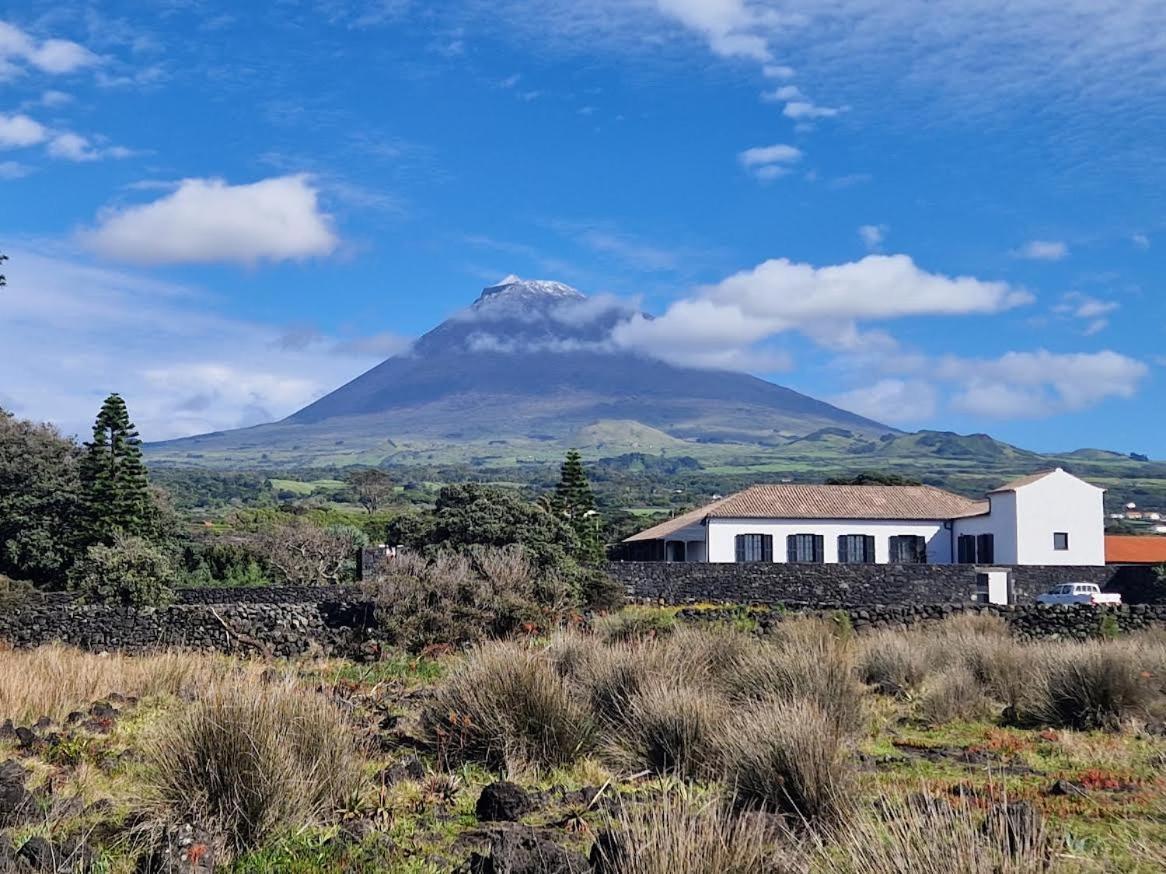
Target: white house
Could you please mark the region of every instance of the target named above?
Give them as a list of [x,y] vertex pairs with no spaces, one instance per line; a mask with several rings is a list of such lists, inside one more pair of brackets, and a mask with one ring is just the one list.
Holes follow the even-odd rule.
[[976,501],[930,486],[769,484],[754,486],[653,527],[624,541],[622,555],[628,559],[688,562],[905,563],[1000,565],[1050,565],[1099,566],[1105,564],[1103,490],[1057,468],[1017,479],[989,493],[985,500]]

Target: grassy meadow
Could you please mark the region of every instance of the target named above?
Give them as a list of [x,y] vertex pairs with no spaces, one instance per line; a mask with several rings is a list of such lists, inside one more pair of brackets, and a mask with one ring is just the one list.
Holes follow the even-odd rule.
[[[1166,636],[1146,634],[1093,643],[1018,643],[991,617],[963,617],[923,630],[854,636],[845,625],[790,619],[764,638],[732,627],[682,627],[669,613],[631,609],[546,638],[493,642],[459,653],[440,647],[367,665],[337,661],[269,662],[186,653],[129,656],[88,654],[57,647],[0,653],[0,853],[53,858],[54,871],[429,872],[468,870],[651,872],[1152,872],[1166,864]],[[516,822],[485,822],[475,810],[483,788],[501,779],[517,784]],[[516,841],[536,850],[543,868],[482,867],[483,859],[512,851]]]

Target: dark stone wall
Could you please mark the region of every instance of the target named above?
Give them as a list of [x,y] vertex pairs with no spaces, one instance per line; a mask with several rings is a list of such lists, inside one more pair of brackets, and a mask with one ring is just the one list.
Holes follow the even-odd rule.
[[32,600],[0,613],[0,639],[15,647],[33,647],[57,641],[90,650],[150,651],[171,648],[184,648],[287,657],[313,653],[334,656],[361,657],[371,637],[375,637],[372,606],[366,603],[325,601],[316,603],[188,605],[179,604],[161,608],[136,609],[101,605],[51,604]]
[[[1022,639],[1041,640],[1086,640],[1106,637],[1106,617],[1110,617],[1119,632],[1127,633],[1156,628],[1166,628],[1166,605],[1126,605],[1114,607],[1025,605],[1021,606],[947,604],[943,605],[888,606],[834,610],[805,609],[788,611],[755,610],[748,613],[757,621],[759,633],[766,634],[790,618],[809,615],[834,620],[845,613],[856,633],[863,633],[880,630],[901,630],[937,622],[961,614],[988,614],[998,616],[1008,624],[1014,635]],[[678,615],[684,621],[698,624],[740,619],[740,608],[682,610]]]
[[[862,565],[840,564],[804,565],[779,563],[753,564],[714,563],[610,562],[607,572],[626,587],[630,598],[676,604],[701,602],[751,604],[775,604],[838,607],[886,605],[953,604],[970,602],[977,586],[977,567],[965,565]],[[1107,588],[1118,569],[1103,567],[1026,567],[1011,567],[1015,603],[1031,603],[1035,596],[1056,583],[1072,581],[1093,582]]]

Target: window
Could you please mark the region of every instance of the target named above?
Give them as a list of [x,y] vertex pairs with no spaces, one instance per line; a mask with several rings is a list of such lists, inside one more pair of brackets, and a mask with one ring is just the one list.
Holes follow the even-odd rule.
[[787,536],[787,561],[791,563],[822,563],[824,559],[824,539],[823,535],[805,534],[795,534]]
[[994,534],[982,534],[977,537],[977,563],[982,564],[991,564],[995,562],[994,553]]
[[875,559],[875,541],[873,536],[853,534],[838,536],[838,559],[840,563],[873,563]]
[[1057,532],[1053,534],[1053,548],[1057,551],[1067,551],[1069,548],[1069,536],[1067,532]]
[[994,562],[994,534],[981,534],[979,535],[960,535],[957,540],[957,562],[961,564],[990,564]]
[[770,562],[774,559],[772,553],[773,541],[773,535],[753,534],[744,534],[735,536],[736,562]]
[[926,541],[924,537],[916,535],[900,535],[890,537],[890,562],[895,563],[905,564],[912,563],[926,563]]

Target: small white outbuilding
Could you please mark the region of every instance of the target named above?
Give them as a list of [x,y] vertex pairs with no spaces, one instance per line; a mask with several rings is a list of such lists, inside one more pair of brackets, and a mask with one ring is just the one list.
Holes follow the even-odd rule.
[[770,484],[754,486],[638,533],[624,542],[623,556],[631,559],[682,562],[893,563],[1099,566],[1105,564],[1103,490],[1058,468],[1019,478],[994,490],[979,502],[932,486]]

